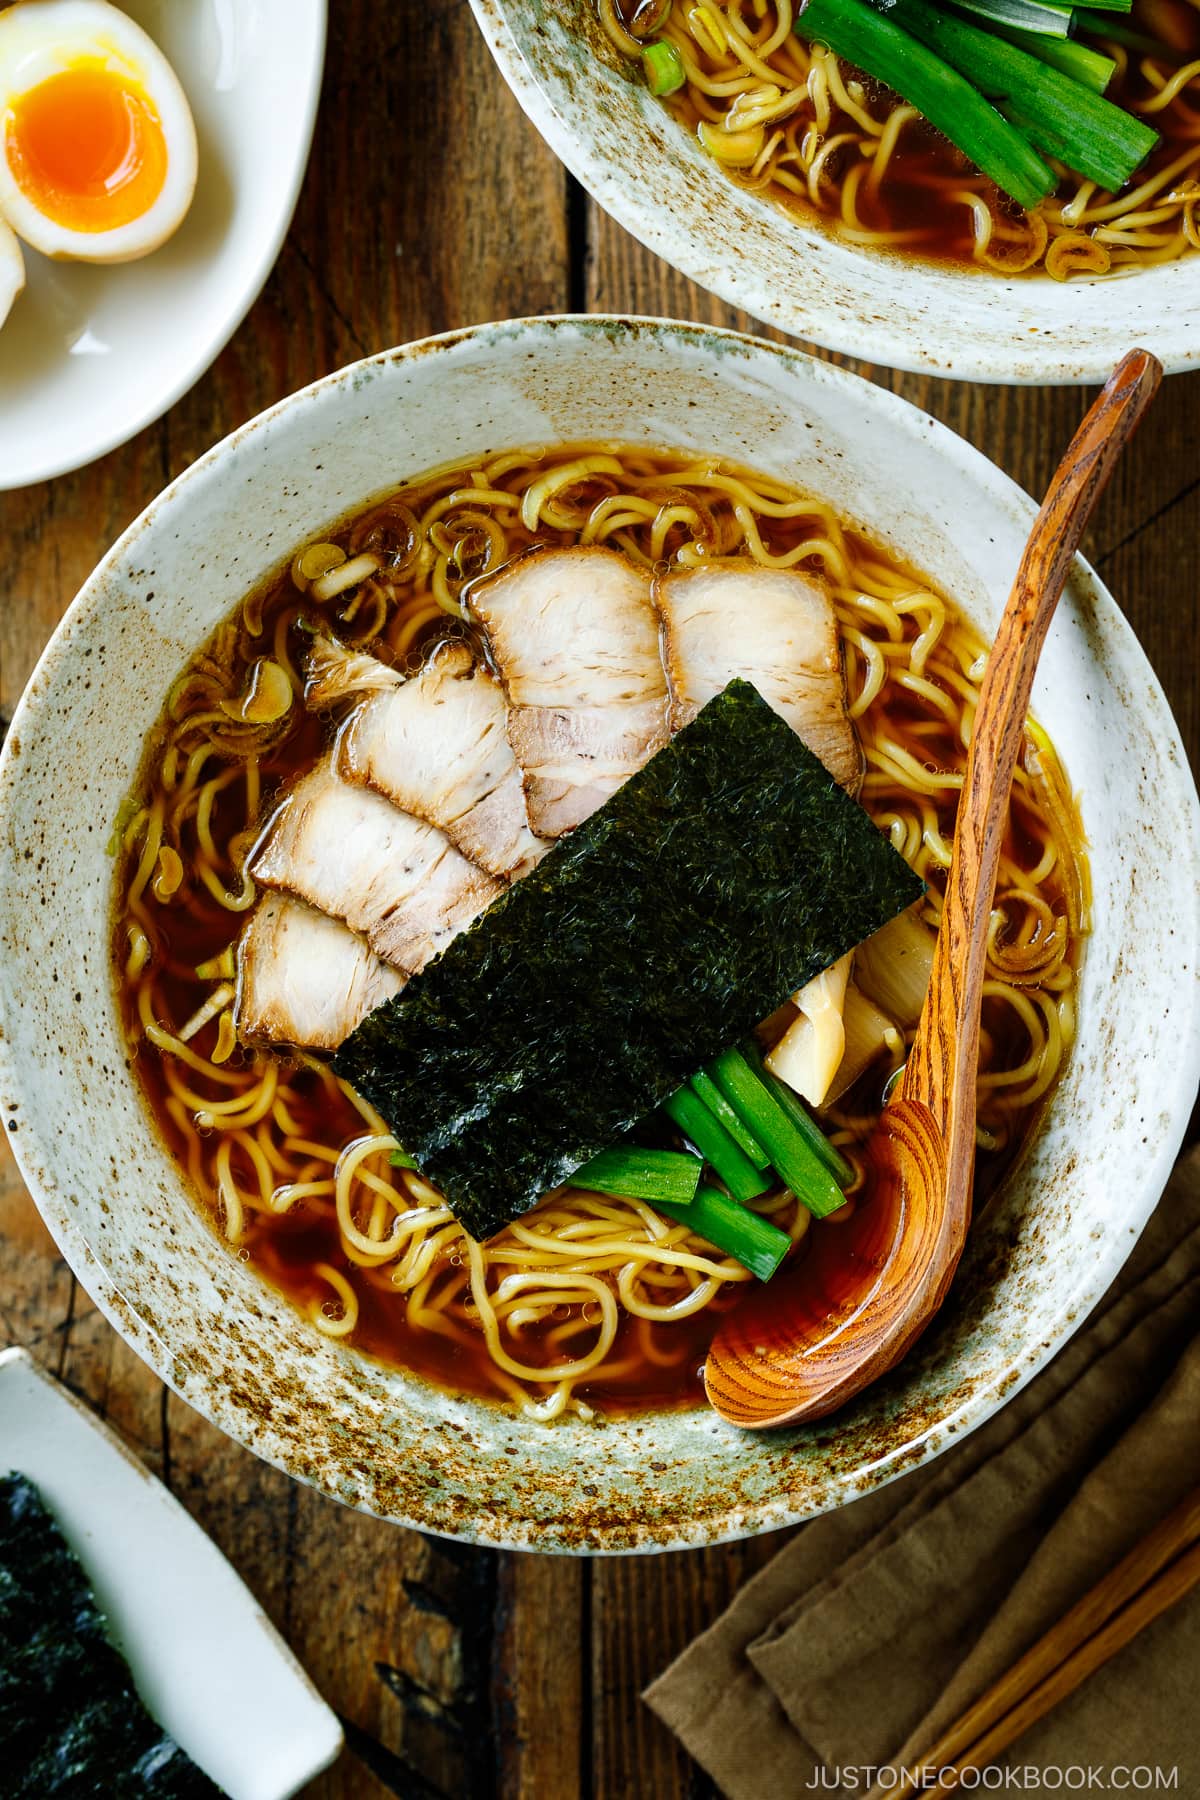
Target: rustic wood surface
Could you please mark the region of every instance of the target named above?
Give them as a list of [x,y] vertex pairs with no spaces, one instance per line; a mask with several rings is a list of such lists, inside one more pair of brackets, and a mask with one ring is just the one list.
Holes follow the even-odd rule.
[[[697,1800],[712,1788],[638,1700],[639,1690],[779,1547],[778,1538],[701,1553],[582,1562],[476,1551],[377,1524],[293,1484],[227,1440],[163,1388],[105,1323],[55,1252],[9,1160],[0,1162],[0,1342],[23,1344],[127,1437],[227,1554],[346,1723],[347,1753],[307,1791],[316,1800],[497,1796],[504,1800]],[[313,157],[293,228],[264,294],[216,365],[168,415],[125,447],[77,474],[0,497],[0,723],[7,721],[44,642],[99,555],[160,488],[220,436],[291,390],[357,356],[428,333],[507,315],[578,309],[637,312],[754,327],[651,257],[585,198],[525,121],[490,61],[463,0],[391,7],[378,0],[332,0],[328,64]],[[1167,691],[1195,764],[1200,763],[1200,589],[1194,567],[1200,508],[1200,375],[1171,378],[1108,495],[1088,550],[1125,608]],[[1029,490],[1040,493],[1085,404],[1079,391],[973,387],[861,367],[976,443]]]

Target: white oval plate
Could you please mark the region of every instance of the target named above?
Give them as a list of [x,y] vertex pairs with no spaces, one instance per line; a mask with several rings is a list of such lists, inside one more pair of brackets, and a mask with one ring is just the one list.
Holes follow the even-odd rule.
[[0,1475],[18,1471],[35,1484],[79,1560],[146,1707],[199,1767],[234,1800],[285,1800],[334,1761],[342,1746],[342,1728],[244,1585],[202,1530],[114,1433],[19,1349],[0,1351]]
[[23,246],[28,281],[0,332],[0,491],[79,469],[123,442],[164,413],[210,365],[253,304],[276,258],[292,216],[308,159],[324,58],[327,0],[121,0],[124,9],[143,26],[167,54],[189,97],[199,137],[200,163],[195,200],[181,228],[167,244],[141,261],[106,267],[50,261]]

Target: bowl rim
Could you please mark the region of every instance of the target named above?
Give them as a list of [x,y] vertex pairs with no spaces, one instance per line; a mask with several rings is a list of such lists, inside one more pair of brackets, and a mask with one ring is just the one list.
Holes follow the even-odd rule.
[[[840,306],[823,310],[819,284],[812,285],[810,316],[803,316],[774,292],[766,272],[757,273],[754,260],[705,252],[695,232],[677,224],[657,200],[653,183],[630,181],[627,170],[561,113],[522,50],[508,16],[515,0],[468,0],[476,23],[509,89],[541,137],[593,200],[650,252],[721,301],[797,339],[876,365],[904,372],[987,384],[1080,385],[1105,382],[1119,356],[1138,342],[1143,323],[1131,316],[1128,323],[1109,327],[1110,343],[1086,353],[1065,354],[1050,332],[1023,345],[1019,364],[1012,350],[999,350],[968,336],[949,358],[878,313],[866,318]],[[885,256],[893,269],[917,271],[935,287],[945,282],[944,304],[953,303],[955,280],[993,280],[998,296],[1041,278],[991,276],[979,271],[903,257],[902,253],[864,251],[838,239],[836,232],[815,219],[810,223],[797,217],[791,222],[810,245],[830,247],[862,264]],[[1176,322],[1167,342],[1160,331],[1147,332],[1167,373],[1180,373],[1200,364],[1200,326],[1193,315]],[[1128,287],[1130,278],[1113,277],[1074,285]],[[937,334],[932,317],[926,329]],[[758,202],[778,212],[773,202]]]
[[[558,1526],[511,1505],[483,1513],[468,1527],[439,1528],[436,1518],[375,1509],[347,1490],[333,1496],[402,1526],[498,1547],[610,1554],[696,1547],[735,1540],[802,1522],[824,1507],[839,1506],[939,1455],[1019,1392],[1077,1331],[1124,1264],[1161,1195],[1187,1125],[1192,1095],[1200,1078],[1200,985],[1193,983],[1172,1050],[1174,1081],[1170,1127],[1146,1156],[1139,1201],[1061,1305],[1062,1329],[1014,1352],[962,1402],[874,1461],[833,1477],[823,1507],[799,1506],[786,1494],[694,1515],[673,1537],[633,1534],[622,1525],[594,1527],[588,1543],[565,1538]],[[567,326],[607,336],[646,329],[694,343],[713,340],[785,361],[799,374],[866,400],[877,416],[920,422],[936,444],[961,461],[992,504],[1015,506],[1031,522],[1036,505],[1013,480],[966,440],[903,398],[793,346],[704,325],[618,314],[562,314],[492,322],[461,328],[383,351],[325,375],[236,428],[172,481],[122,533],[81,587],[52,635],[15,710],[7,742],[0,750],[0,820],[27,760],[12,751],[50,692],[60,650],[86,622],[107,577],[149,528],[161,506],[215,469],[229,452],[285,413],[347,382],[354,383],[391,364],[410,364],[496,333],[543,333]],[[172,1349],[122,1296],[104,1264],[55,1192],[53,1144],[39,1144],[35,1110],[25,1100],[20,1068],[3,1025],[6,983],[0,966],[0,1093],[18,1098],[24,1122],[9,1143],[34,1203],[66,1260],[109,1322],[165,1383],[227,1435],[272,1465],[328,1494],[335,1490],[292,1466],[260,1418],[248,1424],[220,1388],[207,1388],[201,1397],[184,1387]],[[1198,864],[1200,854],[1200,798],[1158,678],[1139,648],[1145,688],[1174,730],[1173,746]],[[1137,640],[1105,587],[1080,557],[1075,565],[1113,610],[1118,628]],[[1194,954],[1200,953],[1199,910],[1191,920]],[[8,859],[0,834],[0,878]]]

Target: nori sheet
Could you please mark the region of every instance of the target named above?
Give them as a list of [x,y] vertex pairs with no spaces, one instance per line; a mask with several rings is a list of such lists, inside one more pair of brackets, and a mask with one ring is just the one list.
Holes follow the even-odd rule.
[[0,1478],[0,1791],[10,1800],[136,1800],[209,1800],[222,1794],[144,1709],[122,1657],[105,1635],[104,1622],[80,1565],[34,1487],[24,1476],[12,1474]]
[[333,1068],[377,1108],[424,1175],[441,1189],[464,1228],[480,1240],[494,1234],[599,1151],[613,1144],[702,1064],[740,1039],[793,992],[920,897],[924,885],[856,803],[749,683],[737,679],[422,972],[360,1024],[336,1055]]

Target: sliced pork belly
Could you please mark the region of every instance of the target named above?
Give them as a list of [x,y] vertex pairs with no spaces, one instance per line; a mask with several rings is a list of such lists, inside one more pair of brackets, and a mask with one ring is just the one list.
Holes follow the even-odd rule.
[[[506,733],[507,708],[500,686],[464,644],[446,644],[437,649],[417,675],[405,681],[381,664],[379,691],[370,693],[349,716],[339,736],[337,771],[343,780],[373,788],[401,809],[441,829],[463,855],[497,878],[515,878],[527,872],[547,849],[531,832],[519,769]],[[330,694],[329,649],[321,650],[325,675],[310,683],[310,703]],[[368,658],[354,656],[353,687],[361,690],[369,684]]]
[[736,675],[752,682],[778,714],[787,720],[840,784],[855,789],[861,774],[861,754],[846,706],[836,618],[830,598],[818,581],[794,571],[765,569],[745,559],[731,557],[654,579],[654,601],[663,622],[663,641],[670,695],[670,725],[676,731]]
[[667,740],[666,687],[648,576],[617,553],[599,546],[532,550],[472,590],[471,609],[483,626],[510,703],[509,738],[524,775],[530,821],[539,836],[555,838],[583,821]]
[[501,884],[459,853],[441,831],[402,811],[371,790],[340,781],[328,756],[291,788],[273,814],[252,853],[248,869],[259,885],[292,894],[364,935],[377,956],[411,974],[417,972],[502,891]]
[[406,977],[377,958],[364,940],[338,921],[290,897],[269,893],[261,900],[245,926],[238,944],[235,1020],[240,1036],[247,1040],[323,1050],[336,1049],[368,1013],[400,990]]

